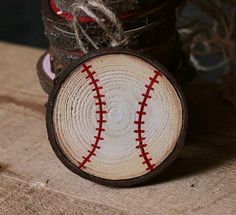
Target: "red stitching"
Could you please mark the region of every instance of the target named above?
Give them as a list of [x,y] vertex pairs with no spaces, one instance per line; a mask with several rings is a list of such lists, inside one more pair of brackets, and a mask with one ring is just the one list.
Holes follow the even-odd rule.
[[151,91],[155,91],[153,87],[155,83],[159,83],[160,82],[156,79],[160,76],[162,76],[162,74],[158,71],[153,71],[155,72],[155,76],[154,77],[150,77],[149,80],[151,81],[149,85],[145,85],[145,88],[147,88],[146,92],[143,94],[141,95],[145,98],[142,101],[142,102],[137,103],[142,106],[141,107],[139,111],[137,111],[138,118],[139,119],[134,122],[137,126],[137,129],[133,131],[139,136],[135,139],[138,143],[139,144],[135,147],[138,149],[140,149],[141,153],[139,156],[139,157],[144,159],[143,164],[147,166],[146,170],[148,171],[152,171],[154,168],[155,166],[156,165],[151,163],[152,159],[153,158],[149,157],[148,158],[149,152],[146,152],[145,149],[148,145],[143,142],[147,139],[142,135],[146,132],[145,131],[142,127],[145,123],[144,119],[143,121],[143,115],[144,117],[147,113],[145,111],[145,107],[147,107],[148,106],[147,101],[152,98],[151,93]]
[[95,151],[102,148],[99,146],[99,142],[103,140],[102,134],[105,130],[103,127],[103,123],[105,123],[108,121],[104,120],[104,115],[108,112],[103,110],[103,106],[106,105],[106,102],[102,101],[102,97],[103,98],[106,96],[101,94],[100,90],[104,88],[100,86],[98,86],[99,80],[100,79],[97,79],[93,76],[97,73],[95,71],[91,72],[90,70],[92,67],[91,65],[87,66],[84,63],[83,66],[83,70],[81,71],[82,73],[86,72],[87,74],[86,79],[90,79],[92,81],[88,84],[94,86],[94,89],[91,90],[97,93],[96,94],[93,98],[99,100],[94,104],[100,109],[95,113],[98,114],[99,118],[97,121],[98,125],[97,129],[96,127],[97,134],[98,135],[94,136],[95,140],[95,143],[90,145],[92,148],[88,150],[88,153],[90,153],[86,156],[82,156],[83,160],[82,162],[78,162],[80,166],[78,167],[83,168],[87,168],[84,166],[88,163],[91,163],[91,157],[96,155]]

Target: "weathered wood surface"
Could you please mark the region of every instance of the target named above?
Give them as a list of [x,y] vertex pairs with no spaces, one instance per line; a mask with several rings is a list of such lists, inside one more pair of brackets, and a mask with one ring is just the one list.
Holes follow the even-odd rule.
[[44,107],[47,97],[40,88],[36,75],[35,67],[36,62],[43,51],[4,43],[0,43],[0,78],[1,82],[0,91],[0,214],[103,214],[218,214],[236,214],[236,111],[228,104],[220,100],[220,87],[195,83],[188,87],[187,92],[190,110],[190,116],[191,122],[186,145],[183,152],[175,163],[157,179],[151,182],[148,186],[129,189],[116,189],[101,186],[85,180],[73,174],[61,164],[51,149],[47,139],[45,126]]

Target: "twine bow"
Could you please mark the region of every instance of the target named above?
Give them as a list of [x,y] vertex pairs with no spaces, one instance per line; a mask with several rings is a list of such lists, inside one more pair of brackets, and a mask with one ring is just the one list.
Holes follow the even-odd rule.
[[72,13],[74,18],[72,24],[75,33],[76,39],[78,43],[81,50],[86,53],[90,51],[88,47],[85,44],[84,39],[95,49],[99,49],[99,42],[90,37],[87,31],[82,24],[78,20],[82,13],[86,14],[87,16],[92,18],[97,25],[104,31],[104,35],[108,40],[108,47],[114,47],[123,46],[128,44],[128,39],[125,35],[120,20],[116,17],[115,13],[105,6],[102,0],[84,0],[82,1],[78,1],[72,4]]

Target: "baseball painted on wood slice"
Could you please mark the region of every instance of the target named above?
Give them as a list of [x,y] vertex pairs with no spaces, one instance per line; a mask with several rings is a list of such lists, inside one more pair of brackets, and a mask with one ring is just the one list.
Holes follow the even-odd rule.
[[136,53],[130,51],[116,49],[118,50],[106,50],[93,53],[83,57],[57,80],[49,99],[47,114],[47,124],[49,139],[55,152],[61,160],[69,169],[83,177],[98,183],[113,186],[130,186],[145,182],[155,176],[173,161],[182,147],[186,128],[186,109],[182,94],[177,84],[165,69],[161,66]]

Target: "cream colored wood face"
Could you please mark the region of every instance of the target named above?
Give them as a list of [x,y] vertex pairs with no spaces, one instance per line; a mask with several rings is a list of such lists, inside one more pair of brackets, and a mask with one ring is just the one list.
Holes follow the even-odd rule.
[[175,89],[167,78],[155,67],[143,60],[137,57],[126,54],[109,54],[91,59],[86,62],[74,70],[61,86],[55,104],[53,114],[54,130],[58,144],[65,156],[75,165],[82,170],[90,174],[101,178],[113,180],[121,180],[134,178],[145,175],[160,165],[173,151],[179,138],[183,125],[183,109],[181,101]]

